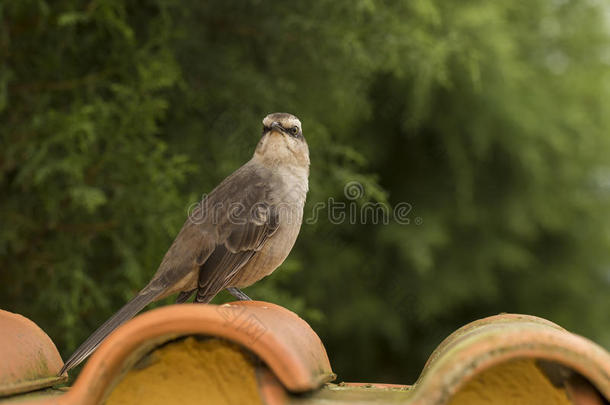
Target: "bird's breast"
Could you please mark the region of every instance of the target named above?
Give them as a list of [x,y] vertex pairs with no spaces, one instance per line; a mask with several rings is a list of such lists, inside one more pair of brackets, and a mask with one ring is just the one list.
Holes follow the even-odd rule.
[[278,214],[279,226],[273,235],[267,240],[263,246],[252,258],[246,265],[244,265],[232,280],[231,285],[237,287],[245,287],[250,285],[273,272],[277,267],[281,265],[288,255],[293,247],[300,230],[303,216],[303,210],[307,189],[300,186],[295,185],[291,190],[285,190],[284,194],[279,194],[275,200],[274,204]]

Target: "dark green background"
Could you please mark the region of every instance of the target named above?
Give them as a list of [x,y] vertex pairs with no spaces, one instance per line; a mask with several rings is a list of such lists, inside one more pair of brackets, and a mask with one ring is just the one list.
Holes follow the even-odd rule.
[[[381,203],[391,205],[410,203],[410,224],[330,223],[326,209],[315,224],[305,224],[291,256],[275,274],[245,291],[253,297],[285,305],[307,319],[323,340],[339,379],[412,383],[433,349],[445,336],[466,322],[500,312],[519,312],[543,316],[610,348],[610,42],[608,10],[603,1],[531,0],[526,2],[459,0],[186,1],[170,0],[0,0],[0,307],[30,317],[54,339],[64,357],[147,282],[185,219],[188,207],[250,157],[260,135],[261,120],[268,112],[289,111],[301,117],[312,160],[306,217],[319,202]],[[344,196],[344,186],[353,180],[362,184],[365,195],[354,202]]]

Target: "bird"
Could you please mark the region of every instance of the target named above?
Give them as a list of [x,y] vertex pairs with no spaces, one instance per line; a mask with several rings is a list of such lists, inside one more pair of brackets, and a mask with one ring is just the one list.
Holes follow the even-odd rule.
[[307,192],[310,162],[308,145],[303,135],[301,121],[294,115],[287,113],[271,113],[264,118],[262,134],[251,159],[228,176],[191,210],[184,224],[166,253],[149,283],[132,299],[88,337],[67,360],[58,375],[62,375],[85,360],[113,330],[136,315],[150,303],[178,293],[176,303],[185,303],[195,294],[194,303],[208,303],[224,288],[238,300],[251,300],[240,290],[270,274],[282,264],[292,249],[300,231]]

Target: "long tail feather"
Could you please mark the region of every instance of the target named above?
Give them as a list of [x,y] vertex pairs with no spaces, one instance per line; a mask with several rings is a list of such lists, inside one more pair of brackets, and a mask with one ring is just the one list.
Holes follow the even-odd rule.
[[60,376],[65,372],[75,367],[87,358],[101,343],[110,333],[122,324],[132,318],[158,296],[158,292],[149,291],[145,293],[141,293],[131,300],[109,319],[103,324],[88,338],[78,348],[70,357],[66,362],[59,373]]

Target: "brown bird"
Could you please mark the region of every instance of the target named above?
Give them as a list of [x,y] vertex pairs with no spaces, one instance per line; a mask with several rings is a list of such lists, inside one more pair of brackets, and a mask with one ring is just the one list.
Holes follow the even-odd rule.
[[248,286],[273,272],[285,259],[293,247],[301,226],[304,204],[308,190],[309,158],[308,146],[303,136],[300,119],[290,114],[284,113],[273,113],[264,118],[262,136],[251,159],[221,182],[191,213],[164,257],[152,280],[130,301],[93,333],[71,356],[60,371],[60,375],[78,365],[94,351],[108,334],[142,310],[148,304],[179,292],[177,303],[185,302],[196,292],[195,302],[208,303],[224,288],[241,301],[251,299],[238,289]]

